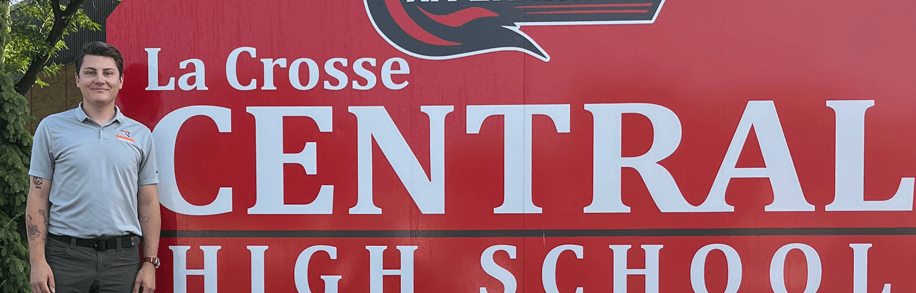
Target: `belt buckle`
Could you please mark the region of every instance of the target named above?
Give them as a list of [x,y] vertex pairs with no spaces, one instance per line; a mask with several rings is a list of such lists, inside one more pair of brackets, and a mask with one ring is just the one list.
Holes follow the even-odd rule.
[[106,251],[108,248],[108,241],[106,240],[99,240],[96,242],[95,249],[98,251]]

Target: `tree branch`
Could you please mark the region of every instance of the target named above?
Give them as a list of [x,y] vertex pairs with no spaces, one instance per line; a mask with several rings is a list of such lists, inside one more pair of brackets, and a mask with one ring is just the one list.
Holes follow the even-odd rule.
[[[67,6],[63,14],[67,17],[69,17],[75,14],[79,8],[79,7],[84,1],[85,0],[81,0],[77,1],[71,1]],[[59,10],[59,5],[57,5],[58,8]],[[54,1],[58,1],[60,0],[56,0]]]
[[55,50],[55,44],[61,39],[64,32],[70,23],[72,16],[78,11],[79,7],[85,0],[71,0],[64,11],[61,11],[59,0],[52,0],[51,4],[54,11],[54,22],[51,30],[46,39],[45,44],[50,50],[39,50],[32,59],[28,68],[25,73],[15,86],[15,90],[21,95],[25,95],[36,81],[37,76],[49,60],[51,55]]
[[56,20],[61,18],[61,14],[62,14],[60,7],[60,3],[59,0],[52,0],[51,3],[52,8],[55,19]]

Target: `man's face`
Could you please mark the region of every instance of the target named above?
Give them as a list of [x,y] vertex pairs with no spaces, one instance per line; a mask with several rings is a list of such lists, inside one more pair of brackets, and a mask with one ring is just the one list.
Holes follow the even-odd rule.
[[115,60],[111,57],[91,55],[85,55],[83,61],[82,66],[76,74],[76,82],[82,93],[84,103],[88,103],[97,106],[104,106],[112,104],[122,86],[123,78],[118,70]]

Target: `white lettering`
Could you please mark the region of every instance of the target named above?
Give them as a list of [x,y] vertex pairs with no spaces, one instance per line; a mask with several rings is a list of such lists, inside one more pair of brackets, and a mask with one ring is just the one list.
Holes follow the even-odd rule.
[[[849,245],[853,250],[854,254],[854,260],[853,267],[854,271],[853,278],[853,293],[867,293],[868,283],[868,250],[872,247],[871,243],[858,244],[854,243]],[[885,284],[881,292],[882,293],[891,293],[891,284]]]
[[[407,61],[401,58],[395,57],[389,59],[383,64],[381,73],[382,81],[386,88],[393,90],[399,90],[404,88],[410,83],[406,80],[401,83],[395,83],[392,79],[392,75],[399,74],[409,74],[410,70]],[[392,65],[396,62],[399,66],[399,70],[393,70]]]
[[204,293],[217,293],[218,275],[217,251],[222,247],[218,246],[201,246],[200,248],[204,253],[204,269],[187,269],[187,252],[191,246],[169,246],[169,249],[173,251],[173,292],[178,293],[187,293],[187,276],[196,275],[204,276]]
[[158,84],[158,70],[159,66],[158,61],[158,53],[162,48],[144,48],[148,56],[147,67],[148,65],[148,85],[145,90],[174,90],[174,77],[170,77],[168,82],[166,85],[162,86]]
[[247,246],[246,248],[250,251],[251,257],[251,293],[265,293],[265,268],[264,253],[268,248],[268,246]]
[[264,83],[260,90],[274,90],[278,89],[274,86],[274,69],[277,65],[282,68],[286,68],[286,59],[282,58],[275,60],[267,58],[263,59],[260,59],[263,64],[264,79]]
[[382,210],[373,203],[372,146],[373,137],[419,209],[424,214],[444,214],[444,121],[446,116],[453,111],[453,106],[422,106],[420,110],[428,115],[430,123],[430,177],[426,177],[426,172],[422,167],[384,107],[371,107],[351,106],[348,111],[357,117],[358,171],[357,204],[349,210],[350,214],[381,214]]
[[[769,178],[773,190],[774,201],[765,207],[765,211],[814,211],[814,206],[807,202],[802,191],[790,152],[773,102],[769,101],[750,101],[747,105],[715,179],[706,201],[700,207],[701,209],[725,212],[732,212],[735,208],[725,202],[725,193],[730,180],[734,178]],[[766,167],[758,168],[736,168],[737,161],[752,127],[756,132],[760,148]]]
[[239,81],[237,74],[237,64],[239,56],[242,52],[247,52],[252,58],[256,58],[256,49],[252,47],[239,47],[231,52],[228,58],[227,57],[226,72],[227,80],[234,89],[245,91],[252,90],[256,89],[256,79],[251,79],[248,85],[242,86]]
[[[205,84],[205,69],[203,61],[198,59],[187,59],[189,60],[182,61],[179,65],[180,69],[186,69],[188,64],[194,64],[194,72],[188,73],[181,76],[178,81],[179,88],[185,91],[189,91],[194,89],[201,90],[206,90],[208,89]],[[194,76],[195,82],[193,85],[189,84],[189,79]]]
[[485,119],[491,116],[504,115],[504,201],[502,205],[494,209],[494,213],[499,214],[530,213],[541,214],[541,208],[533,204],[531,191],[532,149],[532,116],[537,115],[546,115],[553,121],[558,133],[570,133],[570,115],[569,104],[566,105],[485,105],[481,106],[471,105],[467,106],[467,124],[466,133],[471,134],[478,134]]
[[913,211],[914,183],[914,177],[903,177],[894,196],[887,200],[873,200],[865,201],[864,196],[864,160],[865,114],[866,110],[874,105],[874,101],[827,101],[827,106],[835,110],[836,116],[835,197],[834,202],[826,206],[827,211]]
[[[293,87],[298,90],[309,90],[313,88],[317,85],[320,73],[318,67],[317,63],[311,59],[307,58],[301,58],[293,61],[290,66],[289,77],[290,82]],[[306,86],[302,86],[300,81],[299,72],[299,68],[302,62],[307,64],[308,70],[308,74],[309,80]]]
[[[548,293],[559,293],[556,282],[556,268],[558,259],[560,254],[565,251],[573,251],[577,259],[583,259],[583,246],[569,244],[558,246],[552,249],[546,256],[542,266],[542,283],[544,290]],[[583,287],[577,287],[574,293],[583,293]]]
[[608,245],[613,251],[613,293],[627,293],[627,275],[645,275],[645,293],[658,293],[659,289],[659,252],[663,245],[642,245],[641,247],[645,252],[645,269],[631,269],[627,268],[627,253],[632,245]]
[[[630,211],[629,207],[623,204],[621,197],[621,176],[623,167],[634,168],[640,175],[661,212],[692,212],[701,211],[685,200],[671,174],[658,162],[673,154],[680,142],[682,133],[680,121],[675,113],[664,107],[652,104],[586,104],[585,109],[592,113],[594,120],[594,133],[593,202],[584,208],[584,213],[626,213]],[[622,118],[622,114],[641,114],[650,120],[654,133],[652,146],[645,154],[634,157],[622,157]]]
[[820,258],[816,250],[806,244],[796,243],[788,244],[778,249],[771,262],[770,269],[770,284],[775,293],[788,293],[785,283],[785,263],[788,252],[792,250],[799,250],[804,253],[807,263],[807,282],[803,293],[813,293],[817,292],[821,282],[822,272],[822,268]]
[[[333,246],[321,245],[316,245],[308,248],[301,253],[297,259],[295,266],[294,273],[295,285],[298,292],[307,293],[312,293],[308,280],[308,273],[309,263],[313,254],[319,251],[327,252],[331,260],[337,260],[337,248]],[[342,277],[339,275],[321,275],[320,278],[324,281],[325,289],[324,293],[338,293],[338,284]]]
[[337,85],[333,85],[328,81],[324,81],[324,88],[330,90],[340,90],[346,87],[348,79],[346,74],[342,71],[334,67],[334,63],[340,63],[343,67],[347,67],[347,59],[343,58],[332,58],[327,61],[324,66],[326,73],[333,77],[337,79],[338,83]]
[[376,58],[359,58],[354,63],[354,72],[359,76],[367,80],[365,85],[361,85],[355,80],[352,81],[352,87],[357,90],[368,90],[372,88],[376,85],[376,78],[374,74],[370,71],[366,70],[363,65],[364,63],[368,63],[369,65],[374,67],[376,64]]
[[370,293],[383,293],[383,276],[388,275],[395,275],[401,277],[400,282],[401,288],[400,293],[414,293],[414,253],[418,246],[396,246],[400,253],[400,269],[384,269],[383,264],[383,254],[388,246],[365,246],[370,253]]
[[[516,259],[516,247],[511,245],[494,245],[487,248],[481,255],[480,261],[482,269],[490,276],[500,281],[503,287],[503,293],[515,293],[517,289],[517,281],[514,275],[506,269],[498,265],[494,260],[494,256],[497,251],[505,251],[508,255],[510,259]],[[486,287],[480,287],[480,293],[488,293]]]
[[695,293],[709,293],[706,285],[705,276],[705,269],[707,257],[711,251],[716,250],[721,251],[725,255],[728,274],[725,293],[737,293],[740,287],[743,272],[740,257],[736,251],[730,246],[723,244],[709,244],[699,250],[692,259],[690,271],[690,278],[692,287]]
[[284,181],[283,166],[287,163],[302,165],[308,175],[317,175],[317,145],[313,142],[306,143],[302,151],[298,153],[283,153],[283,117],[308,117],[315,121],[321,132],[332,132],[332,107],[248,107],[247,112],[252,114],[255,118],[256,146],[257,202],[247,211],[251,214],[331,214],[333,201],[333,185],[322,185],[316,198],[311,204],[284,204]]
[[227,213],[232,211],[232,187],[220,187],[216,197],[212,203],[202,206],[193,205],[186,201],[179,191],[176,179],[174,162],[175,158],[176,139],[180,129],[185,122],[192,117],[199,116],[205,116],[211,118],[216,124],[219,133],[226,133],[231,131],[231,109],[213,106],[188,106],[171,112],[161,119],[152,133],[158,154],[156,163],[159,168],[159,176],[160,182],[158,192],[160,203],[165,207],[177,213],[188,215],[213,215]]

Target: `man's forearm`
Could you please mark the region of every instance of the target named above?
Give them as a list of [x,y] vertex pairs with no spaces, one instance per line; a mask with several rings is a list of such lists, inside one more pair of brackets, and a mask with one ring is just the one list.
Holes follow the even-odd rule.
[[40,260],[44,259],[44,250],[46,244],[47,224],[47,208],[32,207],[36,205],[29,201],[27,209],[26,220],[26,224],[30,255],[30,260]]
[[161,228],[160,206],[157,194],[156,185],[144,185],[140,187],[138,198],[138,209],[140,225],[143,235],[143,257],[157,256],[158,252],[159,239]]
[[50,181],[37,177],[31,176],[29,193],[27,198],[26,217],[26,226],[30,257],[30,261],[45,261],[45,250],[48,221],[48,198],[50,186]]
[[159,237],[161,229],[161,221],[158,209],[155,213],[145,217],[141,213],[141,227],[143,235],[143,253],[144,257],[153,256],[157,256],[158,251]]

